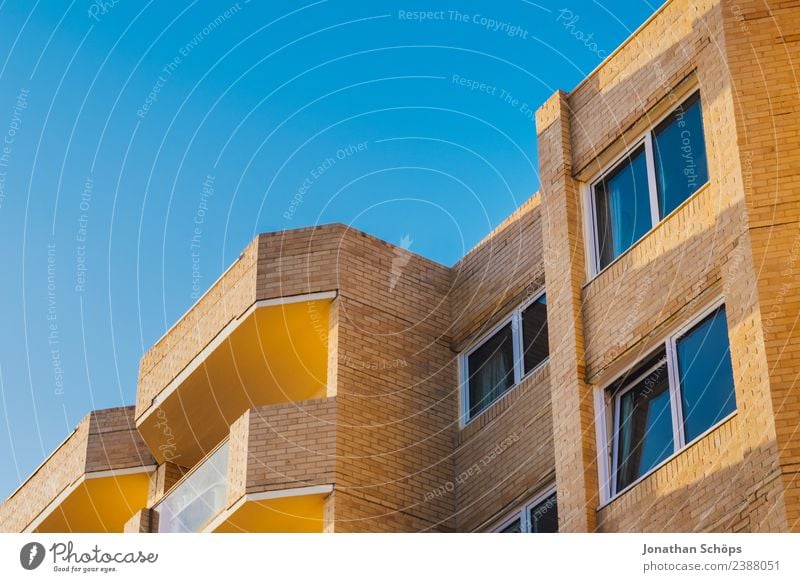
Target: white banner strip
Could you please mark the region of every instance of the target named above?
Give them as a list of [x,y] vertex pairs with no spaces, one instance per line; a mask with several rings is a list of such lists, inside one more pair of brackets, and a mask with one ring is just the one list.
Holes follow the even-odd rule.
[[78,534],[70,535],[0,534],[0,579],[7,580],[168,580],[234,580],[238,576],[257,575],[259,580],[339,580],[372,582],[430,580],[562,580],[566,579],[605,580],[744,580],[775,581],[800,579],[800,536],[788,534],[665,534],[645,535],[623,534],[516,534],[293,534],[283,535],[255,534],[203,535],[159,534]]

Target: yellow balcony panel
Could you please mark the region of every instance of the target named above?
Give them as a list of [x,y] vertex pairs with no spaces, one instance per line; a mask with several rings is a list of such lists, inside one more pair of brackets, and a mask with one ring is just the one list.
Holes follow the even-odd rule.
[[307,532],[321,531],[324,500],[333,489],[335,474],[336,398],[323,398],[295,403],[285,403],[262,406],[248,410],[232,424],[229,435],[175,484],[153,508],[152,513],[154,528],[160,533],[196,532],[200,531]]
[[151,472],[142,468],[132,470],[112,471],[85,475],[65,492],[62,498],[57,500],[51,510],[34,523],[31,529],[36,532],[45,533],[78,532],[122,532],[125,524],[134,513],[146,505]]
[[84,417],[73,432],[0,507],[0,532],[122,532],[124,525],[132,515],[146,505],[151,473],[156,469],[154,461],[134,426],[132,406],[95,411]]
[[312,295],[261,301],[257,302],[240,317],[228,324],[206,348],[202,350],[176,378],[154,397],[151,403],[137,419],[137,428],[158,462],[170,461],[187,468],[193,467],[228,434],[231,424],[250,408],[279,403],[296,402],[327,397],[328,333],[330,304],[336,293],[320,293]]
[[204,531],[218,533],[322,533],[325,500],[334,489],[329,485],[277,491],[272,491],[259,494],[250,494],[244,497],[234,506],[222,513],[206,527]]

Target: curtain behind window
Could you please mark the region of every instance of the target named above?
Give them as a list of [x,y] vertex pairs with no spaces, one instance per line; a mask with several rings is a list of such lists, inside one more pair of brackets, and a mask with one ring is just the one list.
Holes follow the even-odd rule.
[[650,207],[645,148],[641,146],[615,168],[612,173],[595,186],[595,197],[600,263],[601,269],[609,264],[642,237],[652,226]]
[[469,400],[470,416],[474,416],[502,394],[514,384],[513,345],[511,327],[510,323],[499,331],[469,356]]
[[673,451],[673,435],[670,403],[668,374],[664,363],[620,397],[620,417],[618,437],[616,484],[618,491],[632,483],[670,455]]

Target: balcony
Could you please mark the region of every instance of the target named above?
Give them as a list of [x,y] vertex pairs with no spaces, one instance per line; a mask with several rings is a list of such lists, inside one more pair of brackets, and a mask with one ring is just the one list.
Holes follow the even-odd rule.
[[228,441],[226,440],[178,484],[170,492],[153,510],[158,516],[158,533],[176,533],[201,531],[202,527],[225,508],[227,491]]
[[335,293],[257,301],[239,317],[232,321],[169,382],[147,402],[139,402],[137,428],[158,462],[171,461],[187,469],[195,466],[207,452],[226,437],[232,424],[248,410],[254,407],[289,402],[299,402],[328,396],[328,340],[330,304]]
[[152,457],[133,426],[133,407],[97,410],[86,416],[73,432],[11,496],[0,508],[0,532],[122,532],[124,525],[132,515],[146,505],[151,472],[156,468]]
[[333,489],[334,476],[336,416],[335,397],[294,403],[268,405],[250,409],[232,424],[228,438],[218,445],[175,485],[153,509],[153,528],[159,532],[317,532],[323,530],[323,514],[325,499]]

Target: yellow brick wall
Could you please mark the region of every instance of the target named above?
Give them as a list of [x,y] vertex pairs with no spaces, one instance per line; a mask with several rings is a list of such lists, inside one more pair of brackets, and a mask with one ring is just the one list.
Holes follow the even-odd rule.
[[257,237],[258,258],[257,263],[257,300],[334,290],[340,287],[339,274],[344,258],[341,253],[342,236],[346,233],[346,228],[341,223],[273,233],[262,234]]
[[490,407],[477,421],[481,421],[480,426],[471,424],[461,431],[455,450],[455,476],[452,483],[456,494],[457,531],[489,531],[501,516],[517,509],[540,491],[551,485],[555,481],[550,397],[549,369],[546,365],[524,379],[520,384]]
[[246,481],[245,492],[249,493],[332,484],[334,480],[336,420],[336,398],[331,398],[253,408],[248,412],[249,428],[247,434]]
[[542,222],[539,196],[533,196],[452,267],[451,280],[453,349],[459,350],[489,330],[501,319],[533,293],[537,292],[544,284],[544,273],[542,235]]
[[449,269],[357,231],[343,230],[337,261],[339,295],[335,309],[338,349],[335,374],[338,418],[335,514],[334,531],[382,531],[389,527],[399,527],[402,531],[451,530],[454,505],[452,493],[428,500],[424,493],[453,479],[453,443],[455,427],[455,368],[448,330],[450,316]]
[[537,123],[543,214],[544,263],[548,290],[548,323],[550,354],[550,379],[554,448],[560,531],[591,531],[595,529],[595,508],[598,488],[593,420],[593,401],[591,387],[587,385],[585,375],[586,345],[581,307],[581,287],[586,278],[580,190],[572,175],[572,148],[570,140],[570,111],[566,94],[558,91],[537,113]]
[[[541,369],[528,377],[458,431],[455,444],[453,479],[427,495],[439,495],[451,488],[456,497],[456,527],[458,531],[484,531],[494,526],[497,519],[514,510],[554,480],[554,467],[550,402],[549,367],[546,363]],[[456,354],[466,349],[533,294],[544,287],[544,272],[540,197],[534,195],[452,268],[452,351]]]
[[133,406],[94,411],[89,414],[89,436],[87,444],[85,467],[85,472],[101,471],[111,469],[123,469],[156,464],[149,450],[135,428]]
[[230,507],[246,494],[247,490],[248,463],[248,449],[250,442],[249,434],[250,426],[250,409],[232,423],[229,433],[227,479],[226,506]]
[[[568,96],[555,96],[539,111],[538,126],[545,226],[545,257],[549,287],[551,344],[582,338],[574,355],[571,350],[562,359],[570,373],[576,361],[577,378],[559,376],[551,359],[555,451],[561,525],[564,530],[637,531],[757,531],[786,530],[787,523],[773,412],[776,384],[769,382],[769,366],[764,347],[764,309],[753,283],[756,278],[775,282],[776,268],[766,272],[750,244],[758,238],[748,229],[749,194],[743,186],[748,174],[738,149],[743,137],[735,113],[741,97],[728,64],[739,59],[728,54],[727,42],[738,38],[730,2],[673,0],[596,72]],[[650,475],[644,481],[596,512],[600,502],[596,480],[595,430],[592,399],[594,391],[652,349],[664,336],[718,295],[726,298],[738,415]],[[710,183],[595,279],[589,281],[582,252],[584,184],[648,125],[650,112],[669,109],[664,103],[678,103],[672,92],[690,77],[696,79],[702,97]],[[742,118],[769,123],[769,109],[753,103]],[[565,300],[573,309],[572,317],[556,307],[560,273]],[[797,8],[786,3],[766,3],[781,7],[796,20]],[[572,267],[564,267],[566,251],[572,255]],[[775,42],[777,52],[787,43]],[[787,415],[797,421],[797,410]],[[737,3],[737,11],[749,3]]]
[[763,331],[761,349],[765,350],[774,421],[788,528],[800,532],[800,388],[797,383],[800,366],[800,276],[800,88],[796,71],[800,56],[800,2],[793,0],[762,2],[748,0],[737,3],[736,9],[723,10],[726,47],[733,89],[739,160],[742,170],[742,185],[745,193],[761,327]]
[[350,488],[343,490],[338,489],[334,492],[335,502],[335,517],[333,525],[328,531],[338,533],[361,533],[365,532],[376,533],[418,532],[446,531],[444,524],[419,517],[419,511],[415,511],[407,505],[398,508],[397,503],[387,504],[368,493],[362,494],[358,489]]

